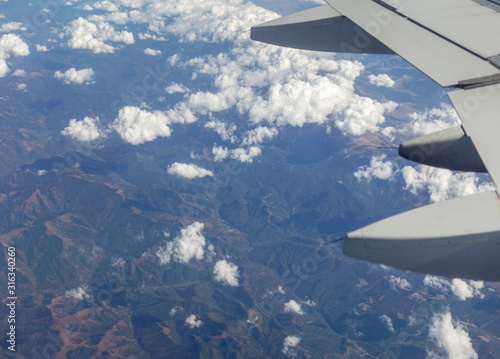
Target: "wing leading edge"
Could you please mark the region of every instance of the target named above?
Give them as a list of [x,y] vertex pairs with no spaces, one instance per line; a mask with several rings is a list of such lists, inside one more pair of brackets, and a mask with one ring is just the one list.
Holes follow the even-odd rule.
[[496,159],[500,150],[500,121],[496,118],[500,112],[500,43],[496,40],[500,34],[500,26],[486,27],[500,23],[500,14],[495,8],[485,7],[472,0],[424,0],[417,2],[408,0],[327,0],[328,5],[290,15],[252,28],[251,35],[252,39],[277,45],[319,51],[386,54],[397,53],[442,86],[461,88],[448,94],[462,121],[462,126],[420,137],[402,144],[399,151],[402,156],[419,163],[451,169],[489,173],[497,187],[496,191],[485,192],[419,208],[380,221],[346,235],[343,249],[345,254],[358,258],[399,268],[430,274],[479,280],[500,281],[500,262],[497,257],[500,252],[500,202],[498,188],[500,181],[500,162]]

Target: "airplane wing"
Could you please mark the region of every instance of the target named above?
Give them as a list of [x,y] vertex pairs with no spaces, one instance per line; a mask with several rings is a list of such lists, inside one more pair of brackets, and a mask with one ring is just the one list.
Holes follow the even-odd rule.
[[326,0],[326,5],[290,15],[253,27],[251,31],[251,39],[282,46],[320,51],[359,53],[398,54],[443,87],[454,88],[448,95],[462,121],[461,126],[423,136],[401,144],[399,150],[401,156],[418,163],[461,171],[488,172],[496,185],[496,190],[429,205],[388,218],[347,234],[344,240],[343,252],[350,256],[403,269],[443,276],[493,281],[500,281],[500,200],[498,186],[500,182],[500,140],[500,56],[500,2],[488,0]]

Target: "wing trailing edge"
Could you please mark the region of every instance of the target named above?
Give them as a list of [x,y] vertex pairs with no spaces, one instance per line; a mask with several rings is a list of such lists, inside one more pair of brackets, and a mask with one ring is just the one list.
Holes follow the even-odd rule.
[[251,28],[251,39],[262,42],[287,47],[318,51],[353,53],[394,54],[388,47],[347,18],[343,16],[328,5],[324,5],[279,18]]
[[343,250],[346,255],[402,269],[442,276],[463,278],[477,280],[500,281],[500,262],[498,258],[500,247],[500,200],[494,190],[469,196],[457,198],[408,211],[388,218],[347,234],[344,241]]

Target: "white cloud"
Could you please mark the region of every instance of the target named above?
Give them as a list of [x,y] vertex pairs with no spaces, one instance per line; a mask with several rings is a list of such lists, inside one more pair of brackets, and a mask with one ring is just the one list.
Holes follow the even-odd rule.
[[187,317],[185,321],[185,325],[192,329],[200,327],[204,324],[203,323],[201,320],[197,320],[196,315],[192,314],[191,315]]
[[91,50],[95,53],[113,53],[115,49],[113,46],[105,43],[105,41],[117,42],[121,42],[125,44],[131,44],[135,42],[132,33],[125,31],[117,31],[108,23],[95,17],[95,23],[81,17],[80,17],[77,19],[72,21],[69,25],[65,27],[65,34],[69,39],[68,44],[71,48],[78,49],[87,49]]
[[278,134],[278,130],[275,128],[269,128],[264,126],[260,126],[245,132],[243,135],[242,145],[247,146],[258,145],[266,140],[271,139]]
[[379,318],[387,327],[389,331],[394,332],[394,328],[392,320],[388,315],[385,314],[379,317]]
[[412,288],[411,284],[405,279],[403,278],[397,277],[393,275],[391,275],[390,279],[389,277],[389,282],[392,288],[394,288],[398,287],[405,290],[408,290]]
[[203,259],[205,252],[204,248],[206,244],[205,238],[202,232],[204,225],[203,223],[195,222],[185,228],[181,229],[180,233],[172,242],[168,242],[165,246],[158,249],[156,253],[160,261],[160,264],[168,264],[172,259],[178,262],[187,264],[191,259],[195,259],[199,260]]
[[35,47],[37,52],[45,52],[49,51],[47,47],[43,45],[36,44]]
[[480,281],[472,281],[472,280],[467,283],[467,281],[457,278],[453,279],[451,282],[442,278],[429,275],[424,278],[424,285],[428,286],[441,291],[444,293],[451,291],[459,300],[464,301],[469,298],[477,297],[484,298],[484,294],[480,291],[484,286],[484,282]]
[[20,91],[26,92],[27,90],[26,91],[27,85],[24,83],[19,83],[16,87],[17,90]]
[[448,289],[450,286],[450,282],[447,280],[443,278],[435,276],[429,275],[427,274],[424,279],[423,281],[424,285],[432,287],[432,288],[444,291],[448,291]]
[[462,301],[464,301],[468,298],[471,298],[477,296],[484,299],[484,294],[481,293],[481,290],[485,284],[481,281],[470,281],[470,285],[465,281],[461,279],[456,278],[452,280],[451,287],[452,292]]
[[169,311],[169,315],[172,317],[179,313],[181,313],[185,310],[184,309],[182,306],[178,306],[178,305],[174,307]]
[[114,121],[110,127],[118,132],[122,139],[131,144],[136,145],[155,140],[158,137],[169,137],[171,134],[170,124],[175,123],[190,123],[196,121],[196,118],[189,109],[186,108],[184,104],[180,103],[173,108],[166,111],[147,111],[134,106],[127,106],[119,110],[118,116]]
[[494,190],[494,184],[483,181],[473,173],[454,173],[450,170],[437,168],[429,166],[424,166],[420,165],[416,167],[406,166],[402,169],[403,178],[406,184],[405,189],[416,195],[421,191],[425,190],[429,193],[431,202],[438,202],[450,199],[455,197],[459,197],[469,195],[480,192]]
[[372,99],[364,97],[354,96],[353,100],[347,107],[344,112],[344,119],[336,121],[335,125],[345,134],[355,135],[357,136],[365,134],[367,132],[376,132],[380,130],[379,125],[383,124],[385,120],[383,114],[392,112],[398,105],[394,102],[390,101],[383,103],[379,103]]
[[299,343],[301,339],[299,337],[295,336],[291,335],[293,336],[287,336],[284,340],[283,344],[282,353],[286,355],[291,357],[295,357],[297,353],[296,352],[295,348]]
[[284,312],[287,313],[291,312],[295,313],[299,315],[304,315],[305,313],[302,308],[300,304],[293,300],[290,300],[290,301],[284,304]]
[[26,74],[25,70],[19,69],[15,70],[12,74],[13,76],[24,77],[26,76]]
[[144,53],[147,55],[153,56],[157,56],[162,54],[161,50],[155,50],[150,48],[146,48],[145,50],[144,48]]
[[25,56],[29,55],[29,48],[27,44],[17,35],[11,34],[4,34],[0,39],[0,78],[3,77],[10,71],[7,64],[6,60],[13,56]]
[[183,84],[174,83],[173,84],[165,88],[165,91],[169,94],[180,93],[184,93],[189,92],[189,89],[182,85]]
[[[300,302],[310,307],[316,306],[316,303],[313,301],[309,299],[305,301]],[[283,292],[282,294],[284,294]]]
[[395,83],[387,74],[380,74],[378,75],[369,75],[369,80],[370,84],[372,84],[378,87],[393,87]]
[[231,286],[239,286],[238,279],[239,275],[237,266],[225,260],[219,260],[214,267],[214,272],[215,280]]
[[447,311],[445,313],[439,314],[435,314],[432,319],[429,329],[429,338],[440,348],[445,351],[448,358],[453,359],[475,359],[479,357],[472,346],[471,339],[461,323],[452,321],[451,312]]
[[353,174],[360,182],[363,178],[369,182],[374,178],[385,180],[394,180],[394,174],[398,171],[397,167],[395,163],[391,161],[383,161],[388,157],[384,154],[379,156],[373,156],[370,161],[370,166],[363,166],[359,167],[357,171]]
[[118,8],[115,4],[108,0],[102,0],[104,1],[97,2],[92,5],[94,9],[99,9],[111,12],[117,11],[118,9]]
[[[167,1],[157,2],[152,6],[151,11],[147,16],[147,20],[151,21],[156,18],[157,28],[165,31],[174,35],[184,42],[192,42],[196,41],[211,42],[235,41],[239,39],[247,39],[249,35],[240,33],[243,30],[248,30],[254,24],[270,20],[277,15],[252,3],[239,0],[229,2],[223,1],[187,2],[180,4],[175,1]],[[172,17],[173,21],[166,25],[159,21],[158,16]]]
[[62,73],[61,71],[56,71],[54,77],[62,80],[64,84],[68,84],[72,83],[77,84],[89,84],[93,83],[94,72],[92,68],[86,68],[79,70],[74,69],[76,68],[69,68],[66,72]]
[[78,288],[72,289],[65,292],[65,297],[70,298],[72,298],[78,300],[88,300],[90,299],[90,295],[86,293],[87,289],[87,286],[83,286]]
[[134,9],[142,7],[146,2],[148,0],[118,0],[121,6]]
[[193,164],[187,164],[183,163],[175,162],[168,168],[167,172],[172,175],[179,177],[188,178],[188,179],[201,178],[208,176],[214,176],[213,172],[200,167]]
[[241,162],[248,163],[252,163],[254,157],[260,156],[262,152],[260,148],[255,146],[246,149],[242,148],[238,148],[233,150],[231,150],[231,158],[235,159]]
[[42,169],[43,170],[39,170],[36,172],[38,176],[42,176],[47,173],[47,171]]
[[171,134],[171,129],[167,126],[172,122],[166,115],[166,114],[160,111],[149,112],[133,106],[127,106],[119,110],[118,116],[115,120],[112,126],[118,133],[122,139],[131,144],[138,145],[155,139],[158,137],[169,137]]
[[0,26],[0,32],[4,32],[21,31],[26,31],[27,29],[27,27],[22,25],[24,24],[20,22],[7,22],[9,23],[5,23]]
[[228,157],[229,156],[229,152],[227,148],[222,146],[215,146],[212,148],[212,152],[214,156],[214,161],[217,162],[221,161]]
[[221,121],[210,121],[206,123],[204,127],[207,128],[212,129],[221,136],[221,139],[225,141],[230,141],[231,143],[235,143],[238,137],[234,136],[234,132],[238,129],[236,125],[227,124]]
[[455,109],[448,104],[442,103],[439,108],[434,108],[426,110],[422,113],[417,113],[415,112],[410,114],[411,122],[399,131],[405,134],[416,136],[420,136],[461,125],[461,121],[458,116]]
[[78,121],[75,119],[71,119],[65,129],[61,131],[61,134],[71,137],[81,142],[89,142],[95,140],[105,135],[99,129],[97,125],[99,118],[86,117],[82,120]]

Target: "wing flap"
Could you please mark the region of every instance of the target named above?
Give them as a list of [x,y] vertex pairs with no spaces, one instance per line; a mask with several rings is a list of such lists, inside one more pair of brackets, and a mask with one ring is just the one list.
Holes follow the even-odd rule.
[[460,45],[472,52],[486,59],[500,54],[500,28],[498,25],[500,22],[500,13],[489,7],[480,4],[470,0],[421,0],[417,1],[411,0],[399,0],[395,1],[381,0],[385,3],[393,7],[399,12],[426,27]]
[[490,77],[500,73],[499,69],[488,61],[427,28],[421,26],[410,18],[406,18],[383,6],[371,0],[326,0],[328,4],[341,14],[346,16],[363,29],[423,72],[442,86],[446,87],[459,86],[459,81],[484,77]]
[[343,16],[329,6],[325,5],[289,15],[255,26],[251,28],[251,39],[258,41],[276,45],[294,48],[318,51],[359,53],[394,54],[391,50],[379,41],[368,34],[347,18]]
[[500,247],[500,200],[495,192],[491,191],[454,199],[408,211],[375,223],[346,235],[343,250],[346,255],[407,270],[444,276],[493,281],[500,281],[500,262],[498,258]]
[[496,84],[467,90],[459,90],[447,93],[462,121],[462,125],[466,133],[471,139],[490,175],[498,188],[500,184],[500,162],[499,158],[500,150],[500,142],[499,138],[500,132],[500,84]]

